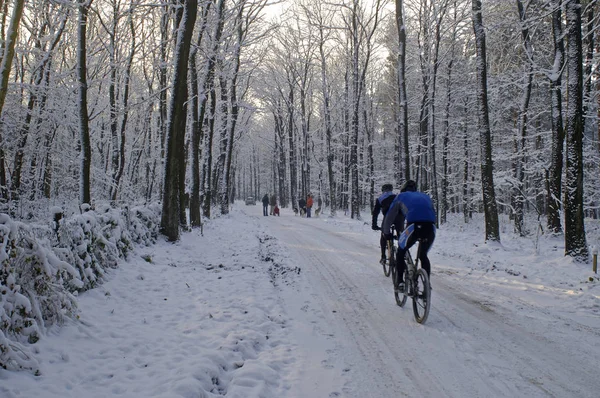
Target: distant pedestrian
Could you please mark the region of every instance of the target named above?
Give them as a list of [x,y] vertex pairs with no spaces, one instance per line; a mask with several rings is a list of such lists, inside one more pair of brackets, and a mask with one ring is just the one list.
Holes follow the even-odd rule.
[[313,201],[312,194],[309,193],[307,197],[306,206],[306,212],[307,218],[310,218],[311,216],[311,212],[313,204]]
[[322,208],[322,200],[320,196],[319,197],[317,201],[317,209],[315,211],[315,217],[319,217],[320,212],[321,214]]
[[263,214],[264,216],[268,216],[269,197],[268,195],[269,194],[265,194],[262,199],[263,209]]
[[299,208],[299,212],[300,216],[304,216],[306,213],[306,199],[305,201],[302,197],[300,200],[299,198],[298,204]]

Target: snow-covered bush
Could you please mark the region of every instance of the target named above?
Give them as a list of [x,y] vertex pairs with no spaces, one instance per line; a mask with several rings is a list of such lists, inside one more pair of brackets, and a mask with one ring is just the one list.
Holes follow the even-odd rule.
[[128,229],[131,235],[132,241],[140,245],[149,246],[155,244],[159,234],[159,228],[161,212],[161,208],[159,204],[153,204],[145,207],[140,206],[132,208],[128,214],[129,225]]
[[21,354],[14,352],[18,345],[8,345],[5,340],[10,339],[17,343],[35,343],[47,325],[61,322],[65,316],[71,316],[75,307],[75,299],[63,286],[82,287],[78,271],[69,264],[58,259],[51,249],[40,246],[31,229],[25,224],[11,220],[6,214],[0,214],[0,330],[2,334],[0,338],[4,343],[0,342],[0,366],[7,368],[28,368],[32,365],[24,349],[17,349]]
[[101,282],[106,269],[116,267],[120,258],[125,258],[133,249],[133,244],[151,245],[157,241],[160,216],[159,206],[116,209],[105,206],[96,211],[86,208],[83,213],[60,219],[57,224],[54,220],[47,225],[34,224],[30,225],[15,221],[5,214],[0,214],[0,367],[10,369],[27,369],[37,372],[37,363],[26,345],[36,343],[48,326],[61,323],[67,317],[73,316],[76,311],[76,300],[72,293],[91,289]]
[[100,232],[100,227],[95,213],[91,212],[87,212],[80,215],[76,215],[68,219],[61,220],[60,226],[58,229],[59,243],[57,253],[61,259],[73,265],[79,272],[83,285],[81,290],[86,290],[95,287],[104,274],[104,268],[103,264],[110,266],[114,261],[112,256],[103,252],[104,248],[116,255],[114,247],[110,246],[107,247],[106,243]]

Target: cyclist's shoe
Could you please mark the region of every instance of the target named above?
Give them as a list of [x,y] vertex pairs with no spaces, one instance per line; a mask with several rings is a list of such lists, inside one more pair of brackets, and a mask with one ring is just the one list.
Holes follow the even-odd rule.
[[380,260],[380,264],[385,265],[387,261],[386,257],[384,256],[382,256]]
[[404,282],[400,282],[395,288],[395,292],[401,294],[403,294],[405,289],[405,285]]

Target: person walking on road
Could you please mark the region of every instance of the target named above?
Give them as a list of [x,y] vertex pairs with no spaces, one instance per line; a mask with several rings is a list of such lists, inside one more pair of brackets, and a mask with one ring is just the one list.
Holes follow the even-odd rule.
[[263,214],[264,216],[268,216],[269,197],[268,195],[269,194],[265,194],[262,199],[263,209]]
[[309,193],[307,198],[306,205],[306,214],[307,218],[310,218],[311,216],[311,212],[313,204],[313,201],[312,194]]

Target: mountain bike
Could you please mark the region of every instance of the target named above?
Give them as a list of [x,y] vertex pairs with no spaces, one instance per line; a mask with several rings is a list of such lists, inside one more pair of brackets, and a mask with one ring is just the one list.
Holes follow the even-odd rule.
[[418,323],[423,324],[427,319],[431,304],[431,288],[427,273],[423,268],[419,268],[419,260],[422,240],[419,238],[416,261],[413,261],[410,251],[407,251],[405,256],[406,268],[404,275],[405,286],[403,292],[396,288],[399,282],[397,276],[397,271],[393,272],[394,293],[397,305],[403,307],[406,302],[408,297],[411,297],[413,302],[413,311],[415,319]]

